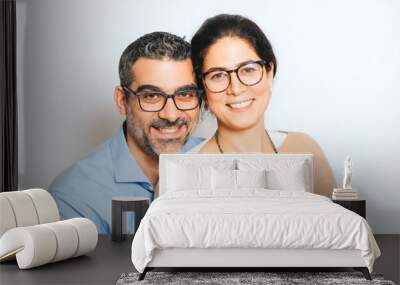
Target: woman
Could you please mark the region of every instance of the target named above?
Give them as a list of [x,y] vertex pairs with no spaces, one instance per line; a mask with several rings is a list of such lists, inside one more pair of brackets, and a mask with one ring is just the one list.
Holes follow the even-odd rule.
[[272,132],[269,136],[264,124],[264,113],[268,107],[271,94],[272,82],[277,69],[277,63],[271,45],[265,35],[255,23],[248,19],[238,15],[229,15],[223,14],[207,19],[194,36],[191,42],[192,46],[192,59],[195,71],[200,85],[204,91],[205,108],[211,111],[217,119],[218,128],[214,136],[204,142],[194,150],[203,153],[251,152],[274,153],[310,153],[314,154],[315,176],[315,193],[327,196],[331,195],[335,182],[331,169],[319,145],[309,136],[303,133],[293,132]]

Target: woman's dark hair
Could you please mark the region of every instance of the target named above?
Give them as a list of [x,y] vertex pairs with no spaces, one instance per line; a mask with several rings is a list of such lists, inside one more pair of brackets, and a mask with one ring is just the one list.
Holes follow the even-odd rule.
[[273,73],[274,77],[277,69],[277,62],[271,45],[263,31],[254,22],[249,19],[239,15],[220,14],[206,20],[192,38],[191,43],[191,53],[192,61],[200,87],[203,88],[201,76],[204,59],[209,47],[215,43],[218,40],[224,37],[238,37],[247,41],[255,50],[259,57],[267,63],[265,67],[269,71],[271,67],[271,62],[274,68]]

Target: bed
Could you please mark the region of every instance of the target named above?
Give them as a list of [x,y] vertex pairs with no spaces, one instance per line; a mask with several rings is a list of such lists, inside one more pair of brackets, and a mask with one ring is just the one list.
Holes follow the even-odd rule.
[[351,267],[362,271],[366,279],[370,279],[374,261],[379,256],[380,252],[368,223],[360,216],[334,203],[328,198],[313,193],[313,160],[311,154],[166,154],[160,156],[159,196],[151,205],[136,232],[132,245],[132,262],[140,274],[139,279],[143,279],[147,271],[155,268],[212,267],[236,268],[242,271],[246,268],[295,267]]

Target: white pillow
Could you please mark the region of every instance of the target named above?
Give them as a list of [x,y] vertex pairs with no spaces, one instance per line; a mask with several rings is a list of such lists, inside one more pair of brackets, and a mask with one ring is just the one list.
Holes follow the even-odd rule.
[[212,167],[212,168],[224,170],[236,170],[238,169],[237,162],[238,164],[237,159],[220,159],[216,160],[211,160],[213,161],[208,160],[207,159],[206,164]]
[[267,179],[267,173],[266,169],[262,169],[264,170],[238,170],[236,171],[237,179],[237,187],[240,188],[268,188]]
[[188,166],[183,165],[174,163],[168,163],[168,170],[167,187],[168,191],[183,191],[191,189],[211,189],[211,167],[202,166],[198,167],[192,165]]
[[305,162],[296,164],[292,164],[292,167],[283,168],[279,169],[272,169],[267,171],[268,189],[279,190],[304,191],[306,191],[308,183],[307,174],[307,168]]
[[236,190],[237,188],[236,170],[228,169],[218,169],[213,167],[211,173],[212,189],[214,190],[223,189]]

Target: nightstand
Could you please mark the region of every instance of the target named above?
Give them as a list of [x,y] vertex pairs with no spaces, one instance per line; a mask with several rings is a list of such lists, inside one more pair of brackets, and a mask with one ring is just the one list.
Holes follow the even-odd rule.
[[140,222],[144,216],[149,206],[150,202],[150,198],[140,197],[113,197],[112,202],[112,241],[124,241],[127,237],[126,230],[127,226],[127,222],[125,212],[135,212],[135,227],[134,231],[136,232],[139,226]]
[[345,208],[354,212],[366,219],[366,200],[356,199],[358,200],[331,200],[335,203],[340,205]]

